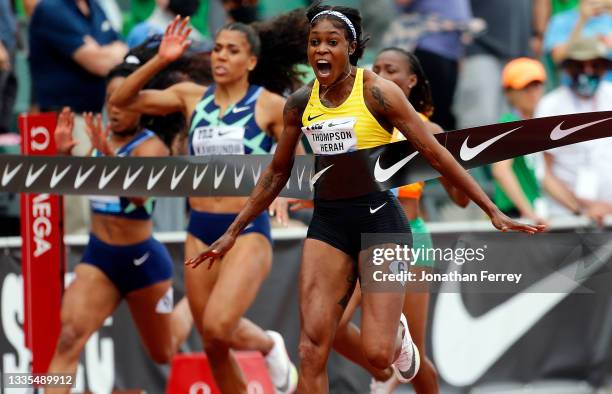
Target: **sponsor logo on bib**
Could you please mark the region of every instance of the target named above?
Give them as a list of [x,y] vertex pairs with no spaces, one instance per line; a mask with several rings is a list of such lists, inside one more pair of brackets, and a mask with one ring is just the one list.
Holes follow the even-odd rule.
[[244,141],[245,128],[236,126],[205,126],[196,128],[193,132],[192,145],[195,155],[201,156],[204,155],[220,155],[245,154]]

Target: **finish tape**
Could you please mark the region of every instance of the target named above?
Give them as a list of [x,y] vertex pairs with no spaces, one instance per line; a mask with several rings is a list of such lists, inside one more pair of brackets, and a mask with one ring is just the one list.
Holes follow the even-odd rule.
[[[63,194],[141,196],[249,196],[273,155],[235,155],[155,157],[81,157],[0,155],[0,191]],[[289,179],[280,196],[308,199],[313,198],[336,199],[353,197],[439,177],[439,172],[431,166],[422,153],[415,150],[409,140],[332,156],[318,156],[308,155],[296,156]],[[579,142],[612,136],[612,110],[550,117],[476,127],[439,134],[434,137],[467,169]]]

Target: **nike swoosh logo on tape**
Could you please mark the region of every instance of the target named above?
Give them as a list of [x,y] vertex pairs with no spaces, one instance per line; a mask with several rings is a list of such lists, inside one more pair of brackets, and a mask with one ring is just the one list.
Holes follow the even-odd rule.
[[612,119],[612,118],[607,118],[600,120],[596,121],[566,129],[561,129],[561,127],[564,122],[562,122],[555,127],[552,131],[550,135],[550,139],[554,141],[559,140],[568,136],[576,132],[595,124],[603,122]]
[[[479,317],[474,317],[468,312],[462,299],[459,282],[444,282],[439,291],[434,312],[432,334],[434,361],[442,377],[452,385],[465,386],[473,384],[489,370],[506,351],[551,310],[591,275],[604,265],[612,255],[612,241],[609,241],[584,259],[580,259],[551,274]],[[576,277],[576,273],[582,266],[585,272],[577,279],[569,279]],[[557,293],[550,293],[551,288],[558,289]],[[466,361],[465,355],[470,355]]]
[[174,168],[171,183],[171,190],[174,190],[181,180],[188,168],[188,166],[185,166],[184,168],[178,176],[177,178],[176,173],[176,167]]
[[41,168],[36,171],[36,172],[32,173],[33,165],[30,166],[26,179],[25,184],[26,187],[30,187],[36,179],[37,179],[47,166],[47,164],[44,164]]
[[252,166],[252,170],[253,180],[253,184],[256,185],[258,181],[262,170],[261,165],[259,165],[257,173],[255,171]]
[[135,266],[139,266],[141,265],[149,258],[150,254],[149,252],[146,252],[144,255],[139,258],[135,258],[133,261],[133,262]]
[[227,164],[226,164],[220,174],[217,174],[217,168],[215,165],[214,184],[214,188],[215,190],[218,189],[218,188],[221,183],[223,179],[227,168]]
[[474,158],[490,146],[502,138],[518,129],[523,126],[518,127],[488,140],[474,147],[468,147],[467,143],[469,138],[469,136],[465,139],[461,147],[460,152],[460,158],[464,161],[468,161]]
[[247,106],[242,106],[244,107],[235,107],[232,109],[232,113],[237,113],[245,111],[249,109],[251,107]]
[[374,172],[375,179],[379,182],[384,182],[391,178],[394,175],[413,158],[420,152],[416,151],[386,169],[380,168],[380,156],[379,156],[375,165]]
[[92,173],[96,166],[94,165],[84,174],[82,174],[82,166],[80,166],[77,172],[76,179],[75,177],[74,187],[75,189],[79,189],[85,181],[90,175]]
[[99,190],[102,190],[114,176],[121,166],[117,165],[113,171],[110,174],[106,175],[106,165],[103,169],[103,170],[98,186]]
[[310,180],[310,188],[312,189],[317,181],[327,170],[331,168],[334,164],[332,164],[327,167],[314,174],[314,175]]
[[301,190],[301,186],[306,166],[304,166],[301,172],[302,173],[298,175],[298,186],[299,190]]
[[314,116],[308,115],[308,121],[311,121],[319,117],[324,115],[325,114],[321,114]]
[[239,189],[238,188],[241,183],[244,173],[245,169],[245,165],[243,165],[241,170],[239,174],[237,173],[236,168],[235,166],[234,171],[234,177],[235,175],[234,181],[235,189]]
[[7,185],[13,178],[21,168],[23,165],[23,163],[19,163],[13,170],[9,170],[9,165],[7,164],[4,170],[2,181],[2,185],[3,187]]
[[380,210],[382,208],[388,203],[386,202],[383,203],[383,204],[378,207],[374,209],[373,209],[370,207],[369,209],[371,214],[373,214]]
[[135,173],[130,175],[131,167],[128,167],[124,181],[123,186],[123,190],[127,190],[132,184],[142,171],[144,168],[144,166],[141,166]]
[[58,166],[56,165],[53,172],[50,182],[50,188],[55,188],[55,187],[59,182],[66,174],[70,169],[73,165],[68,165],[63,171],[58,174],[57,173]]
[[151,190],[155,185],[158,181],[159,179],[165,171],[167,167],[168,166],[164,166],[160,171],[159,173],[154,176],[153,177],[154,169],[153,167],[151,170],[150,175],[147,184],[147,190]]
[[206,165],[200,174],[198,174],[197,167],[194,171],[194,176],[192,184],[193,190],[196,190],[199,186],[208,169],[208,165]]

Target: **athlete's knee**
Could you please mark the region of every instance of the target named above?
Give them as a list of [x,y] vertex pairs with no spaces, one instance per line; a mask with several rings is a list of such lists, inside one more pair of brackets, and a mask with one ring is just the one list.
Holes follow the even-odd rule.
[[149,355],[154,362],[160,364],[169,364],[173,357],[176,352],[172,345],[169,344],[165,346],[157,346],[148,350]]
[[57,344],[57,353],[66,356],[78,357],[87,339],[87,334],[82,324],[72,319],[67,320],[62,322],[60,333]]
[[210,346],[221,347],[231,347],[234,331],[236,326],[236,322],[220,317],[217,319],[204,320],[202,331],[205,344],[210,344]]
[[326,366],[326,361],[329,350],[327,345],[322,341],[316,340],[307,334],[302,334],[300,340],[299,346],[298,348],[301,367],[308,370],[324,370]]
[[336,332],[334,339],[333,346],[335,349],[342,349],[352,345],[350,339],[350,334],[349,332],[350,328],[348,323],[344,325],[339,325]]
[[363,344],[363,351],[366,358],[369,364],[376,368],[380,369],[384,369],[389,367],[393,363],[396,353],[396,347],[395,342],[391,341],[380,341],[375,344]]

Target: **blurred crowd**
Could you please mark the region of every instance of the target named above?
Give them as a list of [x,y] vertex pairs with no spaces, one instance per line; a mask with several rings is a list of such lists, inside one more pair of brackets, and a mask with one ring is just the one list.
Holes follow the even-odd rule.
[[[382,47],[395,46],[411,51],[418,57],[430,82],[435,109],[431,119],[447,131],[486,124],[573,113],[612,110],[612,0],[336,0],[327,3],[360,8],[367,33],[372,37],[361,64],[366,67]],[[57,111],[66,105],[76,112],[102,112],[105,99],[105,77],[114,66],[123,61],[127,51],[153,35],[160,34],[176,15],[191,16],[192,52],[205,54],[211,50],[215,31],[230,20],[249,23],[311,4],[305,0],[0,0],[0,152],[15,153],[16,114],[20,112]],[[604,173],[612,160],[612,137],[503,161],[471,172],[503,211],[510,215],[544,223],[561,216],[585,215],[600,223],[612,210],[612,180]],[[448,198],[436,182],[429,182],[423,199],[424,211],[430,220],[483,219],[479,211],[469,209],[460,211],[448,204]],[[158,230],[184,230],[184,215],[175,214],[186,207],[179,199],[161,199],[155,222]],[[18,215],[15,198],[0,195],[0,213],[11,225],[3,228],[4,235],[18,235]],[[77,116],[76,139],[80,142],[73,153],[82,155],[90,149],[82,121]],[[74,198],[70,209],[81,212],[74,217],[86,216],[88,209],[82,198]],[[76,232],[87,230],[86,223],[66,226]]]

